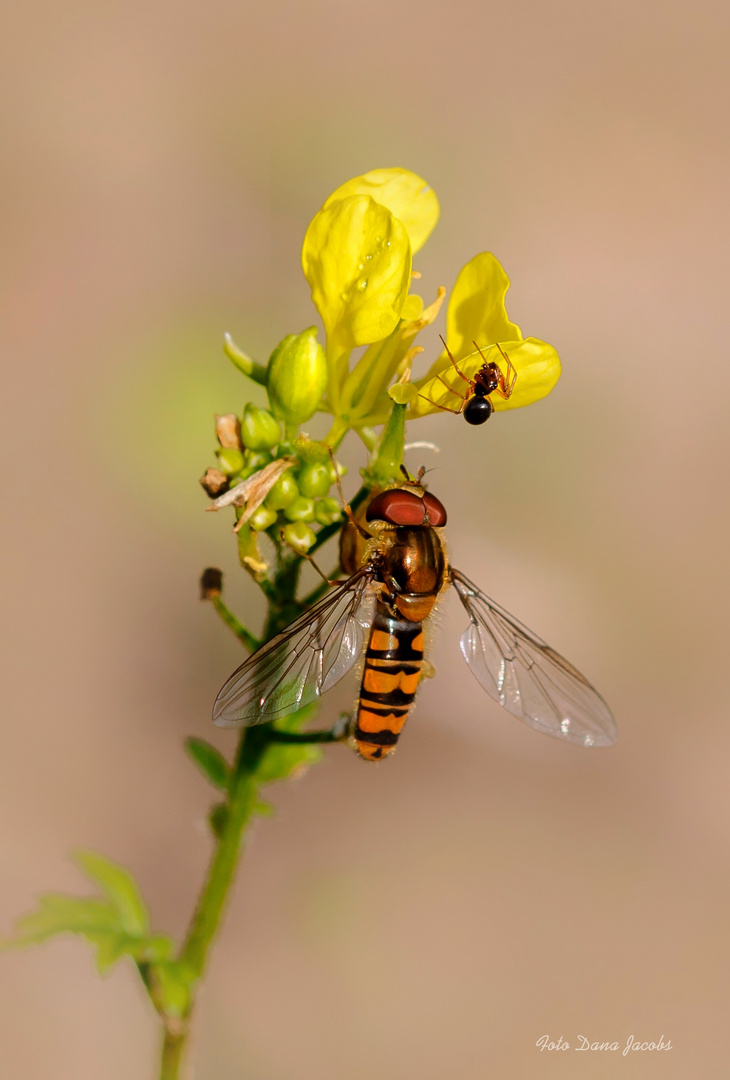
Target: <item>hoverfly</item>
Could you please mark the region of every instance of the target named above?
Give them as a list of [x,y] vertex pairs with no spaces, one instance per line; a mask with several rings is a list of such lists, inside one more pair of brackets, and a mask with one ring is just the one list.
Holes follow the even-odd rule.
[[481,348],[474,342],[475,347],[484,362],[475,374],[474,378],[470,378],[462,372],[443,338],[441,338],[445,350],[453,367],[460,378],[467,384],[468,388],[462,395],[439,374],[436,376],[449,392],[461,400],[461,405],[455,409],[441,405],[424,395],[419,395],[441,410],[463,415],[469,425],[481,425],[489,419],[495,409],[489,399],[491,394],[495,392],[507,401],[512,394],[517,378],[517,374],[509,358],[500,345],[496,342],[496,347],[507,365],[507,374],[503,374],[496,362],[488,361]]
[[337,683],[358,662],[367,636],[358,706],[349,726],[359,755],[369,761],[379,760],[394,751],[424,673],[424,627],[442,591],[452,584],[470,620],[460,639],[461,652],[473,675],[488,694],[510,713],[543,733],[587,747],[610,746],[616,739],[616,724],[605,701],[578,670],[476,587],[465,575],[448,564],[441,536],[448,517],[442,503],[421,485],[423,469],[416,480],[372,495],[357,520],[351,512],[341,538],[341,566],[350,576],[251,656],[227,680],[216,699],[212,718],[220,726],[245,727],[276,720],[314,701]]

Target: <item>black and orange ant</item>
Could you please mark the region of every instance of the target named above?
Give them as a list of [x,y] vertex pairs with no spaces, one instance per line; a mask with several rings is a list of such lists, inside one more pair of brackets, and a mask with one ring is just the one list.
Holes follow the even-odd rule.
[[495,392],[506,400],[512,395],[517,378],[517,374],[507,355],[499,344],[495,343],[497,348],[507,365],[507,375],[503,374],[496,362],[489,362],[479,346],[474,342],[475,347],[484,361],[483,365],[477,371],[473,379],[468,377],[461,371],[443,338],[441,338],[450,360],[458,375],[468,384],[469,388],[466,394],[460,395],[440,374],[436,376],[453,395],[461,399],[461,405],[456,409],[441,405],[422,394],[418,395],[442,410],[464,415],[465,420],[472,425],[479,425],[489,420],[494,408],[488,396]]

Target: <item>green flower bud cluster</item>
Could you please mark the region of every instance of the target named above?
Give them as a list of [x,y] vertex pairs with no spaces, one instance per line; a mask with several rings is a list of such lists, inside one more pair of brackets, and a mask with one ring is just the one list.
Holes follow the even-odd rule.
[[282,474],[273,486],[266,497],[262,506],[249,521],[254,529],[269,529],[275,524],[283,528],[285,539],[296,551],[306,552],[314,543],[316,538],[315,527],[332,524],[341,518],[342,513],[339,501],[327,495],[335,481],[334,470],[330,462],[305,461]]
[[[313,330],[286,339],[276,352],[274,370],[279,381],[274,399],[277,403],[276,413],[249,403],[240,418],[232,414],[217,418],[217,434],[221,445],[216,452],[218,469],[229,490],[259,473],[279,458],[294,458],[294,463],[277,477],[255,510],[246,520],[245,533],[239,527],[239,553],[248,568],[261,564],[255,535],[266,531],[277,544],[283,536],[289,546],[303,554],[314,545],[319,528],[337,523],[342,517],[340,503],[330,493],[337,476],[327,447],[304,436],[298,437],[291,417],[296,409],[298,417],[304,415],[303,397],[292,394],[287,398],[283,388],[283,370],[293,361],[307,360],[310,367],[310,383],[316,382],[312,356],[318,347]],[[240,521],[246,510],[245,504],[236,504],[236,518]],[[344,476],[345,470],[338,465],[338,472]]]

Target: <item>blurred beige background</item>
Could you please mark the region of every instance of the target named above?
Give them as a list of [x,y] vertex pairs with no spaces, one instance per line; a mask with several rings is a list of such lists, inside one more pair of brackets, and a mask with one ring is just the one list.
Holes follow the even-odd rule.
[[[426,687],[395,760],[371,769],[341,747],[299,782],[270,790],[278,816],[258,823],[201,998],[194,1049],[195,1076],[220,1080],[478,1080],[483,1078],[710,1079],[728,1076],[730,770],[727,670],[728,426],[727,301],[727,6],[709,2],[409,2],[137,3],[28,2],[5,10],[1,42],[4,530],[1,926],[6,929],[42,889],[85,890],[66,853],[77,845],[96,848],[135,870],[159,928],[181,934],[209,853],[203,821],[210,794],[179,748],[190,732],[233,746],[208,720],[213,694],[240,657],[235,642],[196,597],[203,565],[225,567],[231,603],[255,624],[259,607],[237,566],[227,522],[208,514],[196,479],[213,458],[212,412],[240,408],[249,390],[220,353],[224,329],[263,360],[279,338],[314,321],[298,253],[308,220],[335,185],[368,168],[401,163],[428,178],[442,200],[441,224],[417,261],[427,298],[478,250],[494,250],[513,279],[508,311],[526,332],[556,344],[565,365],[561,384],[546,402],[474,430],[448,415],[418,422],[411,435],[440,443],[439,458],[418,451],[409,462],[438,465],[431,488],[448,499],[452,561],[585,670],[613,705],[621,730],[614,750],[591,753],[550,741],[500,713],[468,674],[457,652],[463,617],[446,601],[434,656],[440,675]],[[132,971],[121,967],[100,984],[86,946],[68,940],[2,958],[2,1080],[125,1080],[155,1076],[158,1027]],[[670,1053],[539,1053],[541,1035],[589,1040],[672,1039]],[[345,453],[353,476],[363,457],[354,440]]]

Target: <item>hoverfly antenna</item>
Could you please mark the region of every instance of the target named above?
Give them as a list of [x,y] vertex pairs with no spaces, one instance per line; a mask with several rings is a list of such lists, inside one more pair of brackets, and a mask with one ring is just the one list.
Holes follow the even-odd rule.
[[417,483],[420,484],[427,471],[425,465],[420,465],[417,476]]
[[412,478],[404,464],[400,464],[400,470],[408,483],[414,483],[413,478]]

